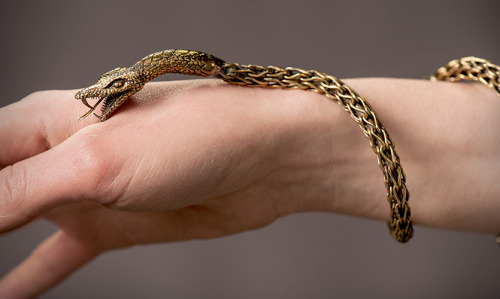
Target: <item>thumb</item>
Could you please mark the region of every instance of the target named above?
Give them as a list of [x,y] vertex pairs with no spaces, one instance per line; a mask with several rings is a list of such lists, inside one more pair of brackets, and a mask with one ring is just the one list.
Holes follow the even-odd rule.
[[49,150],[27,159],[6,167],[0,170],[0,233],[8,231],[27,223],[47,211],[57,206],[84,199],[97,198],[91,193],[96,191],[101,179],[105,177],[104,172],[108,163],[101,155],[102,151],[96,150],[97,136],[90,134],[83,135],[78,133],[59,145]]

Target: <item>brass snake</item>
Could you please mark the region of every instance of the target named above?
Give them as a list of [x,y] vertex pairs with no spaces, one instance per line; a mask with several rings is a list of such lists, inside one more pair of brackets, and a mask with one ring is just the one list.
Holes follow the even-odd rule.
[[[128,68],[117,68],[102,75],[95,84],[78,92],[75,96],[91,109],[78,120],[88,117],[103,101],[102,114],[97,116],[100,122],[107,120],[110,116],[128,97],[137,92],[150,80],[165,73],[178,73],[198,76],[219,78],[231,84],[250,86],[308,90],[322,94],[340,104],[359,125],[364,134],[368,138],[384,176],[384,180],[388,193],[388,201],[390,205],[390,216],[389,227],[394,238],[400,242],[407,242],[413,235],[412,223],[409,204],[409,193],[406,187],[406,179],[394,143],[373,109],[366,100],[337,78],[314,70],[308,71],[296,68],[264,67],[256,65],[244,65],[227,62],[204,52],[177,49],[156,52],[143,58]],[[447,66],[440,69],[433,79],[444,80],[458,80],[466,78],[481,81],[500,92],[498,85],[498,67],[492,71],[496,78],[488,79],[481,75],[485,66],[492,67],[487,61],[480,61],[476,64],[476,58],[464,58],[464,60],[453,61]],[[90,98],[98,98],[97,102],[92,106],[86,101]],[[474,71],[479,64],[482,68],[480,72]]]

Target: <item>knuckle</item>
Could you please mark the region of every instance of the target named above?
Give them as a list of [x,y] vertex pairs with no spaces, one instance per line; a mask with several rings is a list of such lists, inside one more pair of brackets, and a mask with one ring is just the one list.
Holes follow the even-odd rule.
[[26,191],[26,168],[19,164],[13,164],[15,165],[10,165],[1,170],[2,173],[0,181],[0,198],[1,202],[0,209],[0,213],[3,215],[9,215],[19,208],[24,202]]
[[53,97],[55,92],[53,91],[48,90],[44,90],[42,91],[36,91],[31,93],[24,97],[21,101],[23,102],[40,101],[40,99],[52,98]]
[[55,110],[67,109],[75,103],[67,100],[75,97],[72,90],[44,90],[42,91],[36,91],[31,93],[26,96],[20,101],[15,104],[20,106],[25,108],[23,109],[41,109],[45,111],[50,110],[57,111]]
[[77,180],[81,183],[80,187],[83,188],[84,193],[87,198],[93,200],[102,200],[109,186],[117,176],[116,168],[118,166],[114,157],[110,156],[110,152],[106,142],[101,142],[102,135],[94,134],[91,132],[83,132],[78,138],[76,146],[79,154],[73,155],[72,162],[78,176]]

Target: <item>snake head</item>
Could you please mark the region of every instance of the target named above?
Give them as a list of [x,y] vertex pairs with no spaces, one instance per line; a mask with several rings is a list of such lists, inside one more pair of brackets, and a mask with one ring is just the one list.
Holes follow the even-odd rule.
[[[102,75],[95,84],[81,90],[76,93],[75,98],[82,101],[82,103],[91,109],[77,121],[79,121],[90,115],[103,100],[104,102],[101,116],[96,115],[100,121],[106,120],[112,112],[116,110],[127,98],[141,89],[144,85],[144,80],[141,80],[141,73],[132,68],[116,68]],[[88,103],[87,99],[98,99],[97,103],[92,106]]]

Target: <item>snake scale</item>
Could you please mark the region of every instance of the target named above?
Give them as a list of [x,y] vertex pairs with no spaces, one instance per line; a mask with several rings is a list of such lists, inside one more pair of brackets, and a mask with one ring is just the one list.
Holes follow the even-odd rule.
[[[209,54],[197,51],[175,49],[156,52],[143,58],[128,68],[117,68],[102,75],[95,84],[77,92],[75,98],[81,100],[83,104],[91,109],[78,120],[79,121],[90,115],[103,102],[101,115],[95,114],[102,123],[130,96],[142,89],[147,82],[165,73],[176,73],[199,76],[219,78],[231,84],[262,87],[309,90],[322,94],[341,105],[358,124],[369,141],[378,161],[379,166],[383,173],[390,207],[390,216],[389,227],[394,238],[400,242],[406,242],[412,237],[413,231],[409,202],[409,193],[406,187],[406,178],[393,142],[389,134],[373,109],[366,100],[337,78],[314,70],[308,71],[296,68],[264,67],[256,65],[244,65],[227,62]],[[463,79],[471,79],[480,81],[495,89],[500,93],[498,86],[499,68],[490,71],[497,76],[493,80],[483,79],[489,76],[482,76],[485,67],[483,61],[476,64],[476,58],[466,58],[462,60],[453,61],[439,70],[433,79],[457,81]],[[86,100],[93,98],[98,100],[92,107]],[[482,72],[474,71],[478,64],[482,68]],[[486,63],[486,71],[495,66]]]

